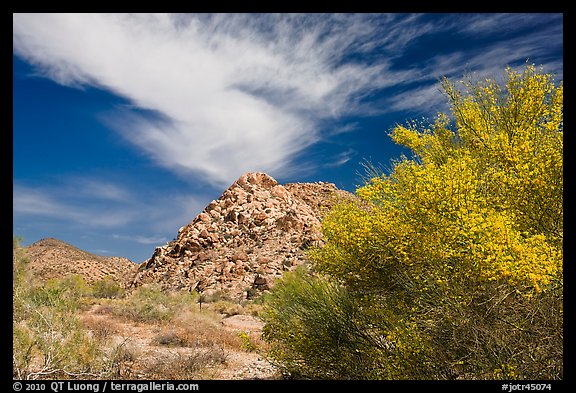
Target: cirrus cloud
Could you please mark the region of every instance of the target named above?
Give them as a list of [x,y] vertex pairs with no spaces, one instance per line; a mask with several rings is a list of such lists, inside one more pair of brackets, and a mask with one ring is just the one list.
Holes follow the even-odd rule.
[[[278,177],[295,172],[294,160],[309,146],[332,135],[326,128],[347,115],[371,115],[388,111],[433,111],[445,99],[431,87],[441,75],[460,76],[467,68],[489,74],[505,66],[536,57],[546,59],[549,48],[561,46],[562,14],[463,14],[456,17],[447,13],[433,20],[426,14],[121,14],[13,14],[13,52],[35,65],[39,73],[61,84],[74,87],[95,86],[125,98],[130,104],[106,116],[105,121],[128,141],[158,164],[178,174],[195,174],[216,187],[226,186],[244,172],[252,170],[266,171]],[[474,38],[489,36],[493,39],[465,49],[446,48],[413,66],[402,57],[421,40],[442,34]],[[388,88],[392,89],[376,107],[363,99]],[[562,65],[555,61],[546,68],[561,75]],[[491,33],[497,26],[503,38]]]
[[366,17],[334,15],[329,17],[316,17],[265,15],[243,15],[73,14],[15,14],[13,18],[14,52],[36,65],[42,74],[61,84],[76,87],[90,85],[109,90],[129,100],[131,106],[108,116],[107,121],[132,143],[161,165],[177,172],[196,173],[213,184],[226,185],[247,170],[261,170],[279,173],[296,154],[318,140],[322,121],[343,115],[353,107],[354,98],[374,89],[397,81],[398,75],[386,74],[387,62],[372,65],[343,59],[356,51],[366,51],[361,38],[374,33],[375,26]]

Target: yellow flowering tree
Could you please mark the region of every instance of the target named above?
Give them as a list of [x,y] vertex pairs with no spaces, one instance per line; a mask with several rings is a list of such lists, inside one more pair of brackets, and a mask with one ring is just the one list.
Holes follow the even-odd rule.
[[[414,156],[397,160],[391,173],[374,177],[357,190],[358,200],[344,202],[332,209],[322,223],[326,245],[310,254],[316,273],[346,288],[356,308],[346,330],[367,328],[372,334],[358,334],[356,340],[371,350],[371,363],[381,372],[368,375],[347,375],[344,371],[339,377],[394,378],[562,378],[563,145],[563,87],[555,84],[552,76],[530,65],[520,72],[507,68],[505,82],[466,80],[454,84],[445,78],[441,83],[451,105],[451,116],[440,114],[427,125],[415,122],[396,126],[390,134],[395,142],[409,148]],[[284,286],[279,285],[275,306],[280,307]],[[278,348],[290,341],[270,339]],[[293,351],[290,356],[300,357],[303,351]]]

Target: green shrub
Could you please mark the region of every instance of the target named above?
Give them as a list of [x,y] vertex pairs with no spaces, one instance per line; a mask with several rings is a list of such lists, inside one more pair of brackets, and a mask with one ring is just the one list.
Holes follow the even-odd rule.
[[110,304],[111,312],[115,315],[125,317],[135,321],[148,322],[170,321],[174,316],[195,305],[198,295],[185,292],[178,292],[168,293],[162,290],[159,286],[150,285],[140,287],[129,296],[123,299],[118,300]]
[[242,305],[238,303],[226,300],[220,300],[210,304],[210,309],[220,314],[222,314],[228,317],[231,316],[245,313]]
[[13,377],[20,379],[36,379],[47,378],[51,379],[75,377],[92,377],[102,375],[104,358],[97,342],[90,337],[82,327],[77,317],[78,296],[85,294],[86,286],[76,276],[63,280],[52,280],[44,285],[33,285],[31,275],[26,269],[27,262],[24,251],[15,243],[13,262],[13,302],[14,306],[13,323]]
[[102,279],[97,281],[92,284],[92,295],[97,298],[105,298],[112,299],[123,298],[125,295],[125,290],[111,277],[107,276]]
[[264,308],[260,315],[264,322],[263,338],[271,347],[268,356],[284,373],[298,378],[333,379],[380,379],[390,377],[415,378],[415,372],[409,372],[404,375],[395,374],[386,360],[400,350],[406,363],[421,355],[414,349],[422,344],[406,327],[404,331],[396,330],[396,335],[403,340],[404,348],[394,348],[390,340],[379,331],[376,316],[364,297],[356,295],[345,287],[325,277],[311,274],[305,267],[300,267],[292,272],[287,272],[281,280],[275,284],[273,291],[265,296]]

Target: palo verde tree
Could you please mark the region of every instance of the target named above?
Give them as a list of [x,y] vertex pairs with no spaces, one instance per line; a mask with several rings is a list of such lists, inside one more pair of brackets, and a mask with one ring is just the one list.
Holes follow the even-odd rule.
[[554,83],[553,77],[530,65],[519,71],[507,69],[503,83],[489,79],[452,82],[445,78],[440,82],[450,102],[451,115],[440,114],[428,124],[413,122],[395,127],[390,134],[395,143],[408,147],[414,155],[398,159],[389,174],[378,173],[356,190],[357,200],[345,201],[333,208],[323,221],[324,247],[311,251],[311,272],[290,275],[278,283],[267,302],[265,336],[271,346],[270,357],[289,375],[312,378],[358,378],[399,379],[403,378],[562,379],[563,219],[563,87]]

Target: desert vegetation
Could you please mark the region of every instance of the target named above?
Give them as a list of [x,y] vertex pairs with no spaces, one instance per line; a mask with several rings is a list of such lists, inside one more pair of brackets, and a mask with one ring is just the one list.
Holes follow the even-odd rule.
[[43,285],[35,282],[27,268],[27,258],[15,239],[13,247],[13,376],[19,379],[81,377],[93,377],[103,372],[107,373],[116,360],[105,356],[98,344],[82,327],[77,315],[77,311],[88,288],[75,276],[58,283],[50,281]]
[[62,279],[38,280],[27,267],[26,253],[15,238],[13,248],[13,299],[14,305],[13,328],[13,377],[19,379],[130,379],[135,378],[158,379],[207,379],[220,378],[232,353],[247,353],[264,348],[264,343],[251,330],[225,329],[222,320],[227,316],[243,314],[257,314],[259,306],[236,303],[221,296],[213,299],[205,299],[202,309],[198,305],[199,294],[186,292],[166,292],[153,285],[144,286],[128,293],[111,279],[106,278],[89,285],[79,276],[72,275]]
[[554,83],[553,77],[530,65],[520,71],[508,69],[502,81],[465,79],[456,83],[444,79],[440,82],[450,103],[451,114],[439,114],[434,120],[398,125],[391,132],[392,140],[412,150],[412,156],[399,158],[388,173],[373,171],[356,193],[358,200],[348,200],[334,207],[323,220],[322,229],[326,245],[310,252],[311,264],[285,275],[268,296],[264,313],[264,339],[270,344],[270,358],[288,376],[295,378],[336,379],[562,379],[563,367],[563,87]]

